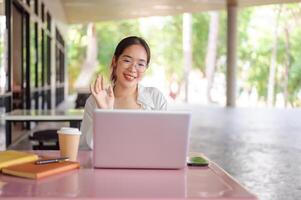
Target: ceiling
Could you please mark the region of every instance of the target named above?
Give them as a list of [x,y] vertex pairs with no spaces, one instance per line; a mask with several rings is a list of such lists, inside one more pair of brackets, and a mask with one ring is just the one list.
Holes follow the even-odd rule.
[[[163,16],[180,14],[186,12],[197,12],[226,9],[227,2],[236,2],[239,7],[255,6],[272,4],[285,3],[301,2],[301,0],[53,0],[51,1],[43,0],[48,4],[54,5],[54,11],[60,10],[62,6],[63,10],[62,12],[56,12],[56,15],[65,15],[59,18],[65,20],[68,24],[72,24],[94,22],[102,21],[126,19],[153,16]],[[3,0],[0,0],[0,15],[4,15]],[[58,1],[62,5],[58,7]]]
[[[66,16],[67,23],[82,23],[102,21],[135,18],[140,17],[173,15],[188,12],[200,12],[204,11],[225,9],[227,3],[227,0],[61,0],[62,5]],[[239,7],[262,5],[270,4],[283,3],[300,2],[301,0],[232,0],[228,0],[230,2],[236,2]]]

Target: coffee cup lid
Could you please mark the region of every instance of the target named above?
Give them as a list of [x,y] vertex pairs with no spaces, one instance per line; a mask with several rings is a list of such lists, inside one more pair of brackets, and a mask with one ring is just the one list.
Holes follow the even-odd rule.
[[66,127],[62,127],[61,129],[56,132],[59,134],[75,134],[80,135],[81,133],[78,128]]

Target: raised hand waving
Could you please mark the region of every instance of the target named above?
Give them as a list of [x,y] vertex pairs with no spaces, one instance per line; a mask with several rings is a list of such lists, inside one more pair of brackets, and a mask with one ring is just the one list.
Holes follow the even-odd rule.
[[111,85],[106,89],[104,88],[103,77],[104,76],[98,75],[97,78],[94,83],[91,84],[90,87],[91,92],[95,99],[97,104],[98,108],[105,109],[113,109],[114,105],[114,94],[113,89]]

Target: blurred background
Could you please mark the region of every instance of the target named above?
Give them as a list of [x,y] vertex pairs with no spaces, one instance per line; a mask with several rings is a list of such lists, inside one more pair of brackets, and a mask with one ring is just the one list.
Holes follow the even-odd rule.
[[[171,104],[184,102],[207,105],[211,104],[224,106],[226,102],[226,45],[227,35],[226,30],[227,16],[225,11],[216,11],[170,16],[161,16],[134,19],[102,22],[79,25],[70,25],[68,33],[68,54],[69,94],[76,94],[76,82],[87,57],[87,52],[95,51],[97,62],[94,75],[100,73],[108,79],[109,68],[114,49],[119,41],[126,36],[135,35],[143,37],[149,43],[152,54],[150,65],[142,84],[157,87],[165,94]],[[238,16],[237,67],[237,107],[267,107],[292,108],[301,106],[301,41],[300,37],[301,31],[301,4],[296,2],[291,4],[260,6],[240,9]],[[190,53],[188,65],[184,66],[184,58],[185,54],[183,45],[184,35],[191,40]],[[97,45],[91,50],[87,49],[90,43]],[[89,31],[93,31],[94,39],[89,36]],[[189,35],[185,34],[188,28]]]
[[[130,12],[126,9],[122,12],[117,9],[117,13],[104,13],[93,16],[97,9],[91,11],[87,16],[77,13],[77,9],[92,9],[92,2],[70,1],[62,1],[63,8],[55,10],[52,17],[49,12],[55,9],[59,1],[40,3],[36,0],[28,1],[29,8],[41,13],[42,9],[38,5],[44,5],[42,22],[36,23],[34,17],[30,17],[29,28],[33,31],[29,32],[29,50],[23,51],[23,57],[26,51],[30,51],[28,59],[11,61],[6,59],[9,52],[4,49],[9,38],[6,26],[6,19],[3,2],[1,7],[0,28],[0,94],[4,95],[11,91],[17,96],[23,96],[26,105],[21,105],[10,108],[5,106],[7,111],[16,108],[32,107],[39,108],[45,107],[54,108],[70,95],[76,96],[79,92],[85,94],[89,92],[87,86],[92,82],[95,75],[101,73],[108,79],[109,68],[114,49],[121,39],[130,35],[142,36],[150,45],[152,56],[150,65],[142,84],[158,87],[165,95],[170,103],[186,103],[226,106],[227,40],[227,12],[222,1],[208,3],[204,2],[198,2],[202,7],[193,8],[193,2],[186,3],[192,12],[185,12],[184,5],[174,5],[154,3],[153,7],[154,13],[137,9]],[[266,107],[289,108],[300,107],[301,102],[301,76],[300,39],[301,3],[273,4],[273,2],[248,2],[241,1],[235,18],[236,28],[228,32],[235,35],[235,56],[235,84],[234,91],[236,100],[235,104],[239,107]],[[29,68],[29,78],[19,73],[21,62],[25,63],[29,60],[28,66],[24,67],[23,74]],[[51,97],[56,94],[56,99],[48,99],[42,95],[33,94],[33,90],[39,90]],[[41,100],[37,97],[31,100],[18,92],[25,93],[26,89],[30,96],[42,96]],[[271,5],[255,6],[259,3]],[[21,48],[16,44],[13,49]],[[102,4],[98,1],[96,8]],[[18,31],[18,23],[16,26],[14,30]],[[46,101],[45,105],[39,101]],[[45,10],[47,5],[50,11]],[[9,68],[12,63],[15,67]],[[18,9],[12,13],[16,12],[17,17]],[[44,29],[41,23],[45,25]]]

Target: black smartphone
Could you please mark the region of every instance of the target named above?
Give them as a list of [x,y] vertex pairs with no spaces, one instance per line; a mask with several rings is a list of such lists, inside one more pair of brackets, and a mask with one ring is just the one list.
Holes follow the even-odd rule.
[[187,165],[190,166],[208,166],[209,163],[208,160],[200,156],[192,156],[193,157],[189,157],[187,160]]

